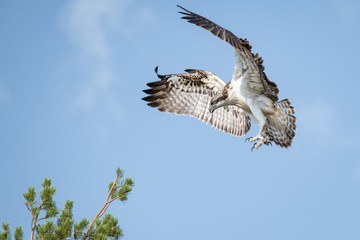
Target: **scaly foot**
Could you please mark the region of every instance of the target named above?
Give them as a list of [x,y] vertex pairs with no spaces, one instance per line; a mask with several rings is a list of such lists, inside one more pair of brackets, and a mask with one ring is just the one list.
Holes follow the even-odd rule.
[[254,137],[250,137],[245,139],[245,143],[247,141],[253,142],[254,141],[256,141],[263,138],[264,137],[257,135],[259,136]]
[[261,140],[255,143],[254,144],[251,149],[252,152],[255,147],[256,151],[262,144],[264,144],[268,146],[270,144],[272,147],[272,143],[266,138],[261,136],[259,137],[257,136],[253,138],[249,138],[245,140],[249,140],[251,142],[258,140]]

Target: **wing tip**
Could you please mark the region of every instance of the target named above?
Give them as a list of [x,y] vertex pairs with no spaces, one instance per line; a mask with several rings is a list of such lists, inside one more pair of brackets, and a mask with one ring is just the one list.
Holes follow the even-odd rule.
[[160,79],[164,79],[166,75],[162,75],[158,74],[158,66],[156,66],[154,70],[157,75]]
[[179,11],[178,13],[186,15],[193,15],[194,13],[190,11],[179,5],[176,5],[176,6],[186,12],[183,12]]
[[184,71],[188,73],[196,73],[200,70],[194,69],[185,69]]
[[176,6],[181,9],[185,11],[189,11],[188,10],[181,6],[177,4]]

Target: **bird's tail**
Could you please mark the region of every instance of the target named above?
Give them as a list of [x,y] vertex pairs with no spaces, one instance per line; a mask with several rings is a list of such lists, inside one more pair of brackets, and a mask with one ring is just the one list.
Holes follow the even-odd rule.
[[278,145],[286,148],[291,146],[292,141],[295,136],[296,124],[296,118],[293,114],[295,113],[295,108],[290,105],[290,100],[286,99],[279,101],[275,102],[276,112],[272,118],[268,119],[267,118],[266,133],[268,138],[273,141]]

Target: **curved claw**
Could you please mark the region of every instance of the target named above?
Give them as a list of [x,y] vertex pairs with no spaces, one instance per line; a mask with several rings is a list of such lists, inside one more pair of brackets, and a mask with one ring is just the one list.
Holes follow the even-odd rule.
[[249,137],[245,139],[245,142],[250,141],[250,137]]
[[251,149],[251,152],[253,152],[254,147],[255,149],[256,143],[254,143]]

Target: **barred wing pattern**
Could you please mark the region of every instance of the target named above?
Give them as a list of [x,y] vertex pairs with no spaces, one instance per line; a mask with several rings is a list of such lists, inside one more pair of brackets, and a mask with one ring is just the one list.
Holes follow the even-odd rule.
[[[151,82],[146,84],[151,88],[143,91],[150,95],[142,99],[149,102],[149,106],[158,108],[159,111],[192,116],[212,125],[212,126],[235,136],[242,136],[246,134],[250,128],[250,118],[239,108],[235,106],[227,106],[217,109],[211,114],[209,111],[211,98],[225,86],[225,82],[211,72],[191,69],[187,69],[185,74],[180,74],[158,75],[161,81]],[[157,68],[155,70],[157,74]]]
[[225,41],[238,50],[243,53],[246,58],[251,62],[254,68],[258,70],[259,77],[262,85],[264,89],[263,93],[268,97],[274,101],[278,101],[278,96],[279,91],[276,84],[268,79],[264,71],[263,60],[257,53],[253,54],[251,51],[252,47],[247,39],[243,39],[239,38],[234,34],[230,31],[222,27],[202,16],[192,12],[178,5],[178,7],[186,12],[178,12],[186,16],[181,17],[189,22],[201,27],[209,31],[221,39]]

